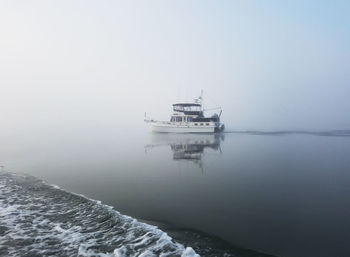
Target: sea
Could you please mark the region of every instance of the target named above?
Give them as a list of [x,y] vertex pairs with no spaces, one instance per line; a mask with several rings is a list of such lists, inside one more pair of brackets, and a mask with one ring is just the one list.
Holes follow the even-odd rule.
[[350,257],[350,130],[320,131],[228,131],[218,134],[164,134],[152,133],[146,130],[115,132],[111,130],[93,134],[89,132],[51,134],[44,131],[30,136],[16,133],[0,138],[0,256],[34,257],[39,256],[176,256],[189,257],[208,256],[265,257],[269,256],[300,257]]

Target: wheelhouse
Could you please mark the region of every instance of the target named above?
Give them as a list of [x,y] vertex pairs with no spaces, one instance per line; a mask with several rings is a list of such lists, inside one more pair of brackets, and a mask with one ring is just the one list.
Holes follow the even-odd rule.
[[196,122],[194,125],[198,125],[197,121],[200,125],[204,125],[203,123],[207,124],[205,125],[210,125],[207,123],[214,122],[219,122],[220,120],[218,115],[216,114],[210,117],[204,117],[202,107],[202,105],[197,103],[176,103],[178,104],[173,104],[173,112],[174,110],[173,116],[171,116],[170,122]]
[[173,110],[178,112],[191,111],[201,111],[201,104],[193,103],[176,103],[178,104],[173,104]]
[[178,104],[173,104],[173,109],[174,113],[181,113],[184,115],[190,115],[203,116],[203,113],[201,104],[193,103],[176,103]]

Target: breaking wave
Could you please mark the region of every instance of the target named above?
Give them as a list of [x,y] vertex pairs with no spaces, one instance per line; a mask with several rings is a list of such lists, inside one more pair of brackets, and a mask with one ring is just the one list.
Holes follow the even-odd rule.
[[140,256],[144,257],[159,256],[168,256],[195,257],[199,256],[193,249],[176,242],[164,232],[156,227],[140,222],[133,218],[121,214],[111,207],[77,194],[67,192],[56,186],[48,185],[43,181],[31,176],[20,175],[7,172],[0,172],[0,256],[98,256],[103,257],[112,256],[116,257],[129,256]]

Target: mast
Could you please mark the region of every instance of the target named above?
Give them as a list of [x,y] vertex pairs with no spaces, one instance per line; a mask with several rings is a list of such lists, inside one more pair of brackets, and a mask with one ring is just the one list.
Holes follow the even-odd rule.
[[201,95],[197,98],[194,99],[194,103],[199,104],[200,106],[200,111],[203,112],[204,110],[202,102],[203,102],[203,90],[201,90]]
[[203,104],[202,105],[203,101],[203,89],[201,89],[200,101],[201,107],[201,111],[204,111]]

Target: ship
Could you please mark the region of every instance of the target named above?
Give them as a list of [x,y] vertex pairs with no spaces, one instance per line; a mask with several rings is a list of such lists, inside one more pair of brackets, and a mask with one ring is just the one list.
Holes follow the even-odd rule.
[[[191,103],[177,103],[173,104],[173,113],[168,121],[161,121],[148,118],[146,114],[144,120],[150,127],[153,132],[168,133],[219,133],[224,131],[225,127],[224,123],[220,121],[222,111],[221,107],[210,109],[205,110],[202,105],[203,99],[203,91],[200,96]],[[209,110],[213,110],[216,109],[220,109],[219,114],[215,113],[209,117],[204,116],[204,112]]]

